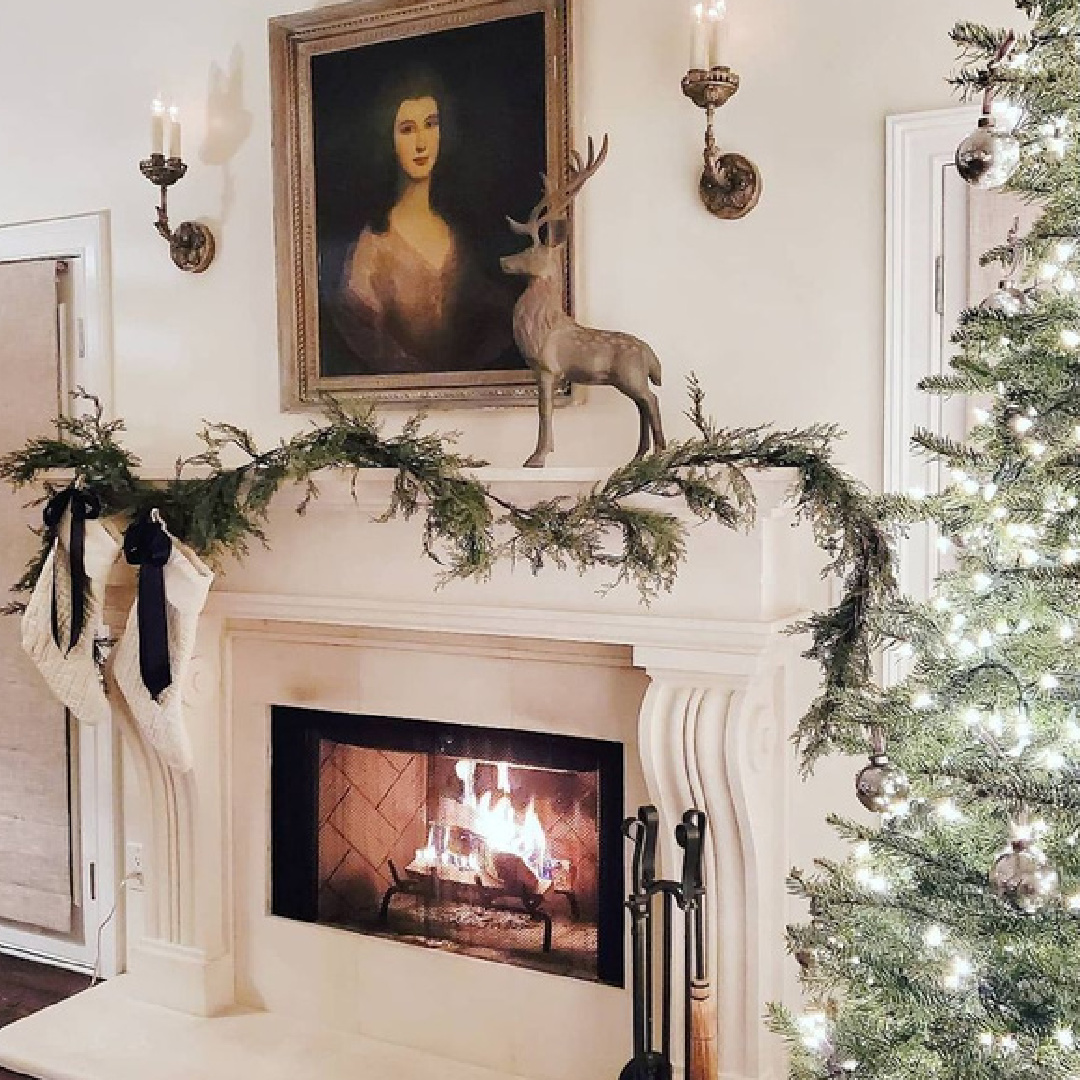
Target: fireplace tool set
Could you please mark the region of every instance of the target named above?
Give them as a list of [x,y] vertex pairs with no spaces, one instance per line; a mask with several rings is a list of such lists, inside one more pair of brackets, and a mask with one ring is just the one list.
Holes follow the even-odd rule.
[[[715,1006],[708,977],[704,917],[703,853],[707,819],[703,811],[687,810],[674,835],[683,852],[681,882],[657,878],[657,846],[660,816],[655,806],[643,806],[636,817],[624,820],[623,833],[633,843],[632,890],[627,903],[631,916],[634,1056],[621,1072],[619,1080],[672,1080],[672,1022],[676,908],[684,921],[682,976],[685,988],[684,1028],[686,1080],[717,1080]],[[656,1046],[654,982],[654,935],[653,914],[658,896],[662,905],[660,1007],[660,1039]]]

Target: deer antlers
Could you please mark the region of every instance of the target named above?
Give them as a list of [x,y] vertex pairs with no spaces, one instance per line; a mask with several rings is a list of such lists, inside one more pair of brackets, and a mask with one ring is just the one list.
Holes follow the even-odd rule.
[[[533,209],[527,221],[522,223],[511,218],[507,219],[511,228],[515,233],[529,237],[534,246],[541,246],[540,230],[563,216],[585,184],[600,168],[606,159],[609,147],[609,137],[605,133],[599,153],[596,152],[593,139],[588,139],[587,157],[584,161],[577,150],[572,152],[567,180],[561,185],[552,184],[547,175],[543,177],[544,195]],[[548,233],[550,240],[551,230],[549,226]]]

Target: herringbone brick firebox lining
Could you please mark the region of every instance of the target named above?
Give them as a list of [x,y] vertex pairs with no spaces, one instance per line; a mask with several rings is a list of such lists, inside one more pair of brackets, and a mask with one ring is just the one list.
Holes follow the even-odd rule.
[[[444,788],[454,786],[453,760],[419,754],[387,751],[323,740],[320,757],[319,824],[319,921],[359,929],[375,930],[380,901],[393,882],[390,860],[402,873],[427,842],[428,824]],[[592,773],[533,772],[531,781],[535,787],[536,808],[554,857],[572,861],[581,919],[576,922],[567,918],[567,901],[552,896],[547,905],[556,919],[556,948],[562,945],[576,956],[595,954],[598,911],[598,777]],[[478,921],[479,911],[470,914],[464,910],[442,920],[438,932],[448,940],[472,937],[480,926],[502,929],[508,954],[538,948],[540,937],[537,926],[524,916]],[[419,902],[411,896],[394,900],[402,911]]]

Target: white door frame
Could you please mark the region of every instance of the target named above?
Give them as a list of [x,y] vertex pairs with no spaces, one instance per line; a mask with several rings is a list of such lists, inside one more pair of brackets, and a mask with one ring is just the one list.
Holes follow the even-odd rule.
[[[894,116],[887,119],[886,300],[885,416],[884,421],[884,489],[889,492],[932,491],[939,487],[938,466],[914,456],[909,441],[918,426],[939,434],[963,437],[967,430],[966,403],[944,400],[918,390],[921,378],[949,372],[950,338],[960,311],[967,306],[968,268],[968,191],[954,170],[955,147],[975,126],[978,110],[967,107]],[[944,562],[931,529],[923,527],[902,544],[899,572],[902,591],[915,597],[926,597]]]
[[[88,971],[96,968],[104,978],[116,973],[118,965],[117,917],[114,909],[118,898],[119,848],[119,741],[112,723],[93,726],[70,721],[73,799],[78,798],[78,834],[72,838],[78,869],[74,884],[85,924],[66,937],[34,932],[0,923],[0,950]],[[61,306],[62,408],[71,409],[70,390],[80,386],[100,400],[109,418],[113,407],[109,218],[105,212],[0,227],[0,262],[52,259],[65,260],[69,265],[70,311]]]

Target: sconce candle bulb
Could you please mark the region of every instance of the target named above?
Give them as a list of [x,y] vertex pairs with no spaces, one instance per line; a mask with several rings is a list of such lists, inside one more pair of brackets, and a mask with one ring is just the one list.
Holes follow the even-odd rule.
[[151,154],[164,154],[164,129],[165,105],[160,99],[154,99],[151,109],[152,117]]
[[182,159],[180,110],[176,105],[170,107],[168,111],[169,121],[169,143],[168,158],[173,159]]
[[726,11],[726,0],[711,0],[710,4],[698,3],[692,9],[692,45],[690,67],[690,71],[707,71],[722,66],[726,47],[727,32]]
[[706,8],[704,3],[697,3],[693,9],[692,30],[693,28],[690,66],[690,70],[707,70],[710,62],[710,42],[709,38]]
[[717,0],[709,9],[709,20],[711,29],[709,47],[709,67],[714,68],[724,66],[727,43],[727,19],[726,0]]

